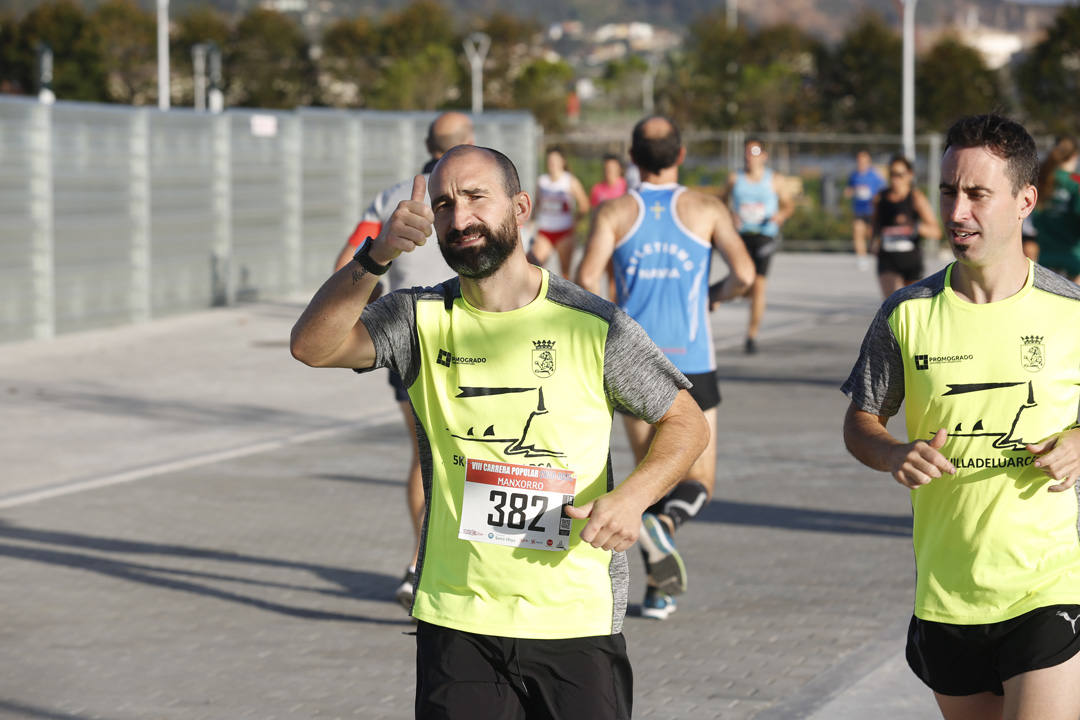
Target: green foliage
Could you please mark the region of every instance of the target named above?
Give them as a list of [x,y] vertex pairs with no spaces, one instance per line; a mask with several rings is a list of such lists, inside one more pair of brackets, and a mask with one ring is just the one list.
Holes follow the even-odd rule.
[[227,47],[224,60],[228,69],[225,80],[227,104],[251,107],[287,109],[310,103],[316,86],[314,66],[310,59],[307,42],[298,25],[282,13],[257,7],[243,17],[237,25]]
[[380,51],[383,56],[400,60],[429,46],[437,46],[456,49],[461,47],[460,38],[455,32],[453,18],[445,7],[436,0],[415,0],[398,13],[389,15],[380,25],[379,36],[381,40]]
[[82,8],[72,0],[51,0],[37,6],[26,15],[20,25],[17,41],[19,84],[32,93],[38,90],[37,51],[40,43],[44,43],[53,49],[54,74],[51,88],[59,99],[103,102],[107,99],[106,80],[101,43]]
[[573,68],[564,61],[553,62],[541,59],[532,62],[525,66],[513,83],[513,94],[516,105],[520,108],[531,111],[541,125],[549,132],[561,130],[566,120],[566,103],[570,85],[574,77]]
[[421,50],[396,59],[382,72],[372,89],[368,106],[377,109],[415,109],[432,110],[437,109],[456,99],[460,89],[460,70],[453,52],[446,46],[430,43]]
[[320,90],[323,101],[328,105],[336,107],[363,107],[367,102],[367,96],[378,77],[380,60],[377,53],[378,32],[371,23],[363,18],[339,20],[327,28],[322,38],[322,55],[320,59]]
[[0,12],[0,93],[27,93],[31,89],[22,85],[24,73],[20,69],[21,58],[18,51],[19,35],[19,24],[14,15],[8,12]]
[[825,123],[827,127],[841,128],[849,132],[900,132],[902,43],[901,38],[876,15],[868,14],[863,16],[845,35],[823,70],[821,88]]
[[747,127],[769,130],[790,130],[817,126],[819,104],[815,91],[816,79],[824,48],[794,25],[786,24],[750,31],[744,28],[729,29],[723,15],[711,14],[698,19],[691,25],[687,53],[680,67],[673,65],[669,67],[661,103],[665,110],[677,113],[684,123],[717,127]]
[[1080,6],[1069,5],[1062,8],[1042,41],[1035,46],[1017,68],[1016,84],[1026,113],[1048,131],[1060,134],[1075,134],[1078,129],[1077,117],[1080,112]]
[[[170,46],[170,71],[173,79],[171,93],[174,101],[180,105],[190,106],[194,104],[194,73],[192,49],[196,44],[213,43],[222,53],[229,44],[231,35],[229,23],[221,13],[208,6],[192,7],[186,12],[175,19]],[[222,67],[222,74],[227,76],[232,68]]]
[[963,115],[1003,110],[1006,98],[1001,90],[998,75],[986,65],[978,51],[954,37],[945,36],[918,61],[916,71],[916,119],[920,130],[942,132],[954,121]]
[[106,81],[106,95],[109,101],[129,104],[142,105],[156,101],[157,93],[156,38],[156,17],[141,9],[133,0],[105,0],[95,11],[90,20],[90,30],[100,43],[103,65]]
[[[483,82],[484,86],[484,104],[486,108],[514,109],[515,105],[513,93],[513,81],[529,60],[530,44],[540,32],[540,27],[533,21],[520,19],[498,9],[477,27],[491,38],[491,44],[484,66]],[[471,85],[467,88],[471,94]]]

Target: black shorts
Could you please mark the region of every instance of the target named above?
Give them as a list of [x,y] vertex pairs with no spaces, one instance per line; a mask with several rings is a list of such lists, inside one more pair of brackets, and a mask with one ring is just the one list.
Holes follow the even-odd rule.
[[388,370],[389,376],[388,378],[390,386],[394,389],[395,400],[400,403],[405,402],[409,402],[410,398],[401,378],[400,375],[393,370]]
[[417,626],[417,673],[415,713],[418,720],[457,720],[462,717],[477,720],[527,720],[531,718],[586,718],[601,720],[627,720],[631,717],[632,697],[632,674],[622,634],[555,640],[521,639],[475,634],[421,622]]
[[685,375],[694,385],[688,391],[698,405],[700,409],[704,411],[719,406],[721,399],[716,371],[704,373]]
[[766,277],[772,255],[779,249],[780,238],[756,233],[744,233],[740,235],[754,263],[756,275]]
[[963,696],[986,692],[1003,695],[1003,682],[1019,674],[1059,665],[1080,652],[1080,605],[1055,605],[1037,609],[1003,622],[978,625],[957,625],[927,621],[913,617],[909,626],[906,654],[909,666],[924,683],[937,693],[952,696]]
[[919,280],[924,276],[924,266],[921,249],[901,252],[888,252],[882,251],[878,253],[877,274],[881,275],[887,272],[893,272],[899,274],[908,285]]
[[873,221],[873,212],[866,214],[860,214],[856,213],[854,216],[854,221],[860,221],[868,225],[872,225]]
[[[701,410],[705,411],[718,406],[721,402],[721,398],[716,371],[710,371],[706,373],[692,374],[684,374],[693,386],[687,390]],[[631,416],[631,413],[620,407],[615,407],[616,412],[622,415]]]

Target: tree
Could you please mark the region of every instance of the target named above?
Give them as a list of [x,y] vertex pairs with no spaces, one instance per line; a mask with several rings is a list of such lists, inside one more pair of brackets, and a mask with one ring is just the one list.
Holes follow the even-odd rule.
[[476,28],[487,34],[492,42],[484,66],[483,78],[485,107],[506,109],[514,107],[513,81],[522,71],[525,65],[535,57],[534,41],[540,32],[540,28],[535,21],[520,19],[502,10],[497,10]]
[[229,73],[226,80],[228,105],[277,109],[288,109],[309,103],[317,86],[314,69],[305,37],[297,25],[284,14],[269,9],[256,8],[243,17],[237,25],[227,47],[225,60]]
[[21,94],[30,92],[30,88],[23,85],[23,73],[19,70],[22,59],[19,54],[19,24],[12,13],[3,10],[0,14],[0,93],[7,94]]
[[674,65],[662,96],[662,108],[676,110],[685,104],[684,119],[693,124],[713,127],[776,130],[818,126],[820,104],[816,91],[820,59],[825,53],[823,46],[794,25],[786,24],[767,27],[751,32],[744,28],[730,29],[725,16],[714,13],[697,19],[691,26],[684,69]]
[[821,73],[824,108],[823,114],[827,124],[832,128],[849,132],[900,132],[902,43],[899,35],[885,24],[878,15],[864,14],[846,33],[833,53],[829,55]]
[[37,6],[25,16],[19,26],[17,51],[19,72],[19,84],[34,93],[38,87],[37,55],[40,44],[47,44],[53,50],[53,77],[52,88],[58,99],[102,102],[106,100],[106,84],[101,46],[91,29],[89,21],[81,7],[71,0],[50,0]]
[[[171,91],[173,101],[178,105],[190,106],[194,104],[194,71],[192,50],[195,45],[212,42],[222,53],[229,43],[231,30],[225,17],[218,11],[208,6],[191,7],[175,19],[175,30],[170,45],[170,71],[172,76]],[[223,76],[229,71],[229,67],[222,67]]]
[[396,60],[401,60],[432,45],[448,48],[461,46],[460,37],[455,33],[453,18],[443,5],[435,0],[416,0],[398,13],[387,15],[379,27],[379,35],[382,41],[380,48],[382,55]]
[[921,130],[941,132],[962,115],[1000,110],[1003,106],[1005,98],[1001,90],[998,75],[987,66],[980,53],[954,36],[944,36],[918,61],[916,69],[916,119]]
[[370,94],[368,106],[376,109],[399,110],[431,110],[445,107],[461,99],[460,67],[454,53],[444,45],[428,44],[419,51],[396,59],[381,73]]
[[1024,109],[1030,117],[1048,131],[1064,134],[1077,132],[1077,117],[1080,110],[1080,6],[1070,5],[1062,8],[1047,31],[1045,38],[1032,49],[1016,68],[1016,83]]
[[377,54],[378,32],[369,21],[363,18],[339,20],[327,28],[322,39],[322,53],[319,60],[319,83],[321,97],[326,104],[335,107],[362,107],[366,105],[371,91],[379,76],[380,59]]
[[643,106],[643,83],[645,76],[649,71],[649,62],[640,55],[632,54],[613,60],[606,64],[602,75],[597,84],[603,92],[612,109],[621,111],[634,110],[640,111]]
[[106,83],[106,94],[109,101],[129,104],[142,105],[157,100],[156,37],[156,18],[143,10],[132,0],[105,0],[90,17],[90,30],[100,42]]
[[516,107],[531,111],[543,127],[549,132],[561,130],[566,122],[566,111],[569,88],[574,76],[573,68],[564,61],[552,61],[540,59],[527,64],[514,81],[513,93]]
[[746,56],[750,38],[744,27],[730,29],[723,14],[712,13],[697,18],[691,25],[684,56],[673,56],[671,65],[672,71],[666,83],[659,84],[659,106],[681,124],[723,128],[732,128],[739,125],[740,100],[742,64]]

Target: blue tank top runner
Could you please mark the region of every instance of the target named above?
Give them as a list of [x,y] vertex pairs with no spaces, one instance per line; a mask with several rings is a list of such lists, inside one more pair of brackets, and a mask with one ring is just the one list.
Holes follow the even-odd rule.
[[732,204],[739,222],[738,233],[754,233],[774,237],[778,234],[779,228],[772,219],[779,211],[779,199],[773,185],[773,172],[767,168],[761,180],[757,182],[751,181],[744,172],[738,172],[732,192]]
[[618,305],[640,324],[676,367],[686,375],[715,371],[715,358],[708,316],[708,284],[712,250],[710,241],[695,236],[680,222],[676,210],[678,197],[686,188],[676,184],[658,186],[645,183],[629,193],[639,203],[638,219],[629,233],[618,241],[613,255]]

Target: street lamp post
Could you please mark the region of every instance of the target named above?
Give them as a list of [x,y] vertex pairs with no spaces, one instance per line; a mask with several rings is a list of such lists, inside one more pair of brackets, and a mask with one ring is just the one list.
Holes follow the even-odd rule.
[[157,49],[158,71],[158,105],[160,110],[168,110],[170,106],[169,70],[169,41],[168,12],[169,0],[157,0]]
[[914,89],[914,46],[915,24],[915,8],[917,0],[903,0],[903,43],[902,66],[902,138],[904,155],[911,160],[915,160],[914,113],[915,94]]
[[483,64],[490,47],[490,37],[482,32],[472,32],[463,42],[464,49],[471,68],[472,98],[472,112],[477,115],[483,111]]
[[207,43],[199,43],[192,46],[193,72],[193,84],[194,106],[195,111],[200,112],[205,111],[207,94],[206,89],[206,62],[209,47]]

